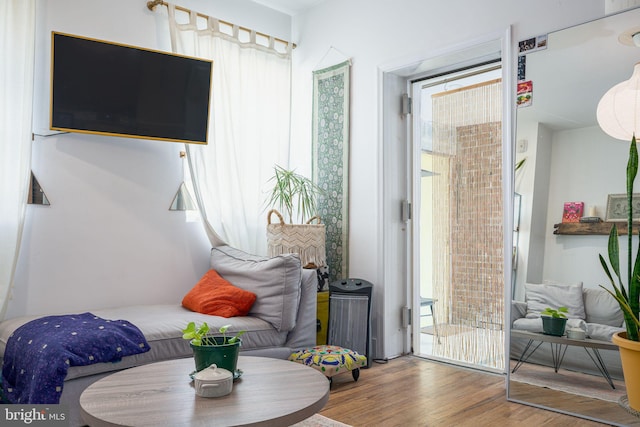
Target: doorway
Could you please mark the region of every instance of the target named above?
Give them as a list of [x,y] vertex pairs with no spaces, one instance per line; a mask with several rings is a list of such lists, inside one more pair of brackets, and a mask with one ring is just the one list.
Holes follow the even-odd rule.
[[413,312],[412,347],[415,355],[488,370],[504,372],[505,310],[503,160],[503,86],[501,60],[497,58],[411,81],[411,96],[413,100],[412,124],[413,218],[412,241]]

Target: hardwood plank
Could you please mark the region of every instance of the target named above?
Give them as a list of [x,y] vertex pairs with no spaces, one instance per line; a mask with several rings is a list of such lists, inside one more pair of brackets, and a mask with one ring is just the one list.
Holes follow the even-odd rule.
[[[413,356],[403,356],[382,364],[373,363],[371,368],[361,370],[359,381],[354,382],[350,374],[334,376],[329,401],[320,414],[355,427],[366,426],[402,427],[409,426],[467,426],[506,425],[510,426],[557,425],[603,426],[604,424],[508,401],[506,395],[505,379],[503,375],[487,373],[426,360]],[[568,398],[564,392],[561,397],[553,398]]]

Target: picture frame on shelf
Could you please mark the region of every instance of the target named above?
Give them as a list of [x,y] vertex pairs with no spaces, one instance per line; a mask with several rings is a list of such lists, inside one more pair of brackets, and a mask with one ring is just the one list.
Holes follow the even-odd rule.
[[[608,196],[605,217],[605,221],[610,222],[627,222],[627,211],[628,207],[626,194],[622,193],[623,194],[609,194]],[[640,220],[640,193],[633,194],[633,220],[636,221]]]

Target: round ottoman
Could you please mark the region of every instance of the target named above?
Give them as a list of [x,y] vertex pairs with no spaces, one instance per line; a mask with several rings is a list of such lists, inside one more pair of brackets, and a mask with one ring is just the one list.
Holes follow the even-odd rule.
[[289,360],[307,365],[318,370],[331,380],[332,376],[351,371],[354,380],[357,381],[359,377],[359,368],[367,365],[367,357],[352,350],[338,346],[328,345],[321,345],[313,347],[302,349],[290,355]]

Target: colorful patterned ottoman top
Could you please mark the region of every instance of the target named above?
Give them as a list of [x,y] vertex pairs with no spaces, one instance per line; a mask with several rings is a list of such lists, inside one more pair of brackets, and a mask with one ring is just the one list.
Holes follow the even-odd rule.
[[290,355],[289,360],[304,364],[312,367],[322,372],[325,376],[330,377],[344,372],[348,372],[366,366],[367,362],[367,357],[352,350],[338,346],[328,345],[320,345],[314,347],[301,350]]

